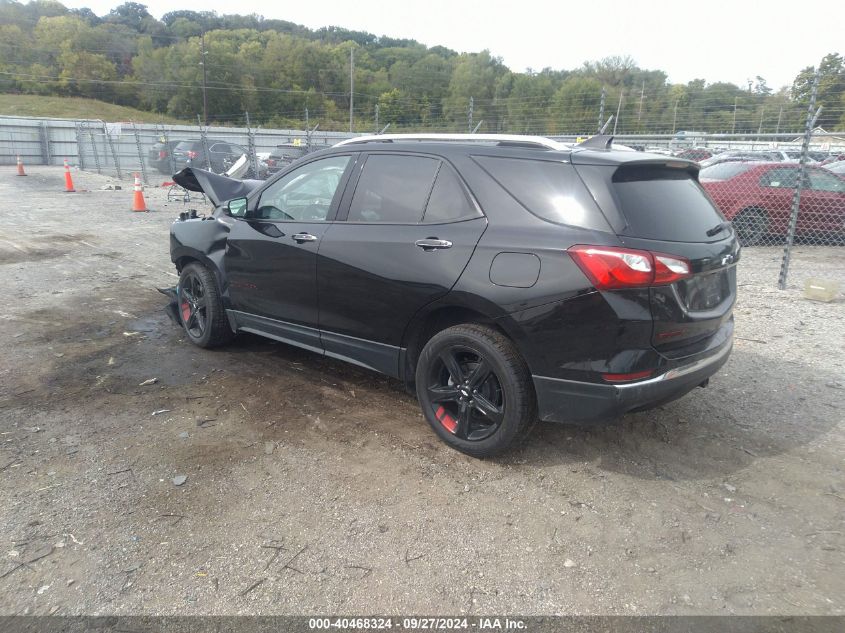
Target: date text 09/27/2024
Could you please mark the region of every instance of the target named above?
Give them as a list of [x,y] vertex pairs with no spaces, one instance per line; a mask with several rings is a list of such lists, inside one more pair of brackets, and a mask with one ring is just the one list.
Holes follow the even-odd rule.
[[367,618],[309,618],[309,629],[316,630],[381,630],[394,628],[413,631],[432,630],[526,630],[526,624],[523,620],[497,617],[480,617],[472,619],[465,618],[421,617],[392,618],[387,617],[371,617]]

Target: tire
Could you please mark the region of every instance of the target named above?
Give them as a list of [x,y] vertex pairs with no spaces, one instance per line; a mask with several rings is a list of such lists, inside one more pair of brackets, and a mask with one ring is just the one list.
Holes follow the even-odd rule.
[[517,441],[525,438],[536,420],[536,399],[528,367],[513,343],[496,329],[476,324],[462,324],[445,329],[434,336],[424,346],[416,367],[416,390],[423,414],[438,436],[449,446],[474,457],[488,457],[502,453]]
[[179,319],[191,343],[203,348],[213,348],[229,342],[234,336],[225,314],[214,274],[207,268],[198,262],[194,262],[185,266],[181,273],[177,290]]
[[756,208],[749,208],[743,210],[733,218],[732,224],[739,240],[742,246],[752,246],[759,245],[768,231],[768,218],[764,210]]

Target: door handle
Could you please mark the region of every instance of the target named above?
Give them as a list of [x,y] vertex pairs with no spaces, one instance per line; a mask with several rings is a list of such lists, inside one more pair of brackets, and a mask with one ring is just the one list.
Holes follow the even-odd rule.
[[441,249],[447,249],[452,247],[452,242],[447,240],[443,240],[435,238],[418,239],[415,243],[416,246],[422,248],[426,251],[429,251]]
[[291,236],[292,239],[298,243],[311,242],[317,241],[318,237],[307,233],[298,233]]

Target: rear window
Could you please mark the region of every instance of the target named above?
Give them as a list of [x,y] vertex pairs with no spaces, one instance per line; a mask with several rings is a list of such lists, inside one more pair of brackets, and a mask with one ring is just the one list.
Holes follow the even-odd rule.
[[187,151],[192,149],[197,142],[195,141],[183,141],[176,144],[175,150],[183,151]]
[[538,160],[475,156],[474,160],[506,190],[516,201],[534,215],[552,223],[602,230],[607,230],[607,224],[572,166],[564,163]]
[[737,162],[735,163],[726,162],[707,167],[701,170],[699,174],[699,179],[704,179],[718,181],[728,180],[741,174],[755,167],[753,164]]
[[690,242],[709,241],[713,239],[706,236],[706,232],[724,220],[704,193],[700,185],[687,170],[658,167],[639,167],[619,168],[612,177],[614,193],[628,225],[619,234],[635,237],[665,241]]

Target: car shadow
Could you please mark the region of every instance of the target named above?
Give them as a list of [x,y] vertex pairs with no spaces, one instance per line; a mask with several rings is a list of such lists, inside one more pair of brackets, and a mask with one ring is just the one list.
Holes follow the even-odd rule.
[[[829,432],[835,425],[840,391],[827,386],[837,377],[788,360],[773,360],[748,349],[735,349],[727,365],[711,379],[708,388],[698,388],[678,400],[649,411],[628,414],[619,419],[585,425],[538,423],[524,443],[511,451],[488,462],[506,466],[528,465],[539,468],[588,463],[600,470],[616,472],[643,479],[684,480],[724,476],[747,467],[756,460],[788,452]],[[394,433],[416,439],[431,432],[420,416],[419,428],[409,426],[404,414],[418,406],[399,381],[335,360],[256,336],[241,336],[227,349],[231,354],[265,355],[271,366],[287,362],[313,381],[340,381],[364,394],[373,389],[372,396],[390,394],[403,404],[401,413],[374,424],[390,424]]]

